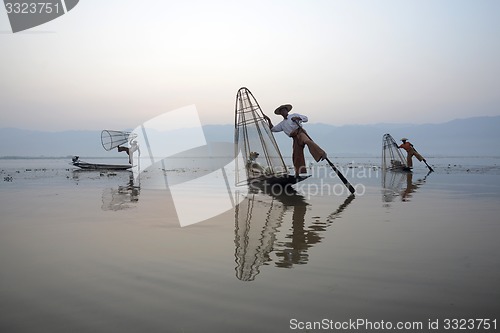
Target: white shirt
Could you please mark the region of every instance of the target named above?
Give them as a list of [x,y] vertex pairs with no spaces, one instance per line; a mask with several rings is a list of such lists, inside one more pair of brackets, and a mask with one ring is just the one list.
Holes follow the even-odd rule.
[[292,132],[298,128],[298,126],[293,120],[292,122],[292,118],[297,117],[301,118],[300,122],[307,122],[308,120],[307,116],[302,115],[295,113],[291,114],[288,114],[287,119],[285,119],[273,127],[271,129],[272,132],[278,132],[282,131],[289,136]]

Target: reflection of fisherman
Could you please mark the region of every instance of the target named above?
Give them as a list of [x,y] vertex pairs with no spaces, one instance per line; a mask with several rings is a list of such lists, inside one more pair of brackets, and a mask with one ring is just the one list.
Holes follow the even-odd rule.
[[292,225],[291,234],[286,235],[287,242],[281,244],[277,243],[275,246],[276,255],[282,259],[276,263],[276,267],[283,268],[290,268],[295,264],[306,264],[309,259],[308,249],[321,242],[324,237],[322,234],[329,226],[333,224],[333,221],[341,216],[341,214],[354,199],[355,195],[350,195],[338,208],[335,212],[331,213],[326,219],[326,222],[316,221],[309,227],[305,227],[305,218],[308,203],[299,201],[293,205]]
[[408,168],[412,168],[412,157],[415,156],[419,161],[423,161],[426,162],[426,160],[414,149],[413,145],[409,142],[407,138],[402,138],[401,140],[403,143],[397,148],[402,148],[406,150],[407,154],[407,164]]
[[276,266],[282,268],[290,268],[295,264],[307,264],[309,256],[307,250],[315,244],[319,242],[321,238],[316,231],[305,228],[305,217],[307,209],[307,204],[294,206],[293,209],[291,234],[285,236],[291,240],[283,244],[283,248],[278,244],[276,252],[277,257],[281,257],[280,261],[276,262]]
[[[280,268],[291,268],[295,265],[309,263],[309,249],[317,244],[321,243],[325,235],[323,234],[341,214],[354,199],[354,195],[349,196],[340,206],[323,221],[314,221],[311,226],[306,226],[306,217],[309,205],[303,196],[293,190],[291,194],[278,194],[268,193],[272,197],[270,203],[266,203],[265,196],[247,196],[239,205],[235,206],[235,261],[237,265],[235,269],[237,278],[243,281],[252,281],[260,272],[261,265],[267,265],[273,260],[271,255],[274,251],[276,256],[275,267]],[[293,210],[291,226],[283,237],[276,236],[280,231],[282,223],[286,222],[285,217],[291,208]],[[278,241],[280,237],[284,241]],[[275,198],[280,204],[276,203]]]
[[112,188],[108,188],[104,189],[102,197],[102,210],[107,211],[109,210],[116,211],[128,209],[134,207],[134,206],[129,203],[135,203],[139,201],[140,187],[134,185],[134,179],[133,174],[131,171],[129,174],[129,180],[126,186],[118,186],[118,189]]
[[295,170],[296,178],[302,173],[307,173],[305,162],[304,153],[304,146],[307,145],[310,152],[313,157],[317,162],[327,157],[326,152],[319,147],[313,140],[309,138],[304,129],[301,129],[296,122],[306,122],[309,120],[306,116],[295,113],[289,114],[290,110],[292,109],[292,105],[286,104],[277,108],[274,112],[275,114],[283,116],[283,120],[274,127],[269,117],[265,116],[265,118],[268,122],[272,132],[278,132],[282,131],[293,139],[293,149],[292,158]]
[[140,155],[140,150],[136,140],[134,140],[130,143],[130,147],[126,147],[118,146],[117,148],[119,153],[125,151],[129,157],[129,163],[132,164],[133,162],[133,153],[138,150]]
[[413,182],[413,174],[409,172],[406,176],[406,189],[401,193],[402,201],[409,201],[409,197],[410,198],[412,193],[416,191],[423,183],[425,183],[427,177],[431,172],[430,170],[429,172],[424,178],[420,179],[419,179],[415,182]]
[[419,186],[416,184],[414,184],[412,178],[413,174],[411,173],[407,173],[406,178],[406,187],[404,190],[401,194],[402,198],[402,201],[408,201],[411,196],[411,195]]

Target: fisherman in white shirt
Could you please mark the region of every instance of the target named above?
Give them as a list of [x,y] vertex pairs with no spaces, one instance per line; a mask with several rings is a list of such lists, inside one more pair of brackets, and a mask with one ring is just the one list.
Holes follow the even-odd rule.
[[293,149],[292,158],[295,170],[295,176],[298,177],[303,173],[307,173],[307,169],[305,163],[304,150],[304,146],[307,145],[310,152],[314,159],[318,162],[326,158],[327,156],[326,152],[322,149],[308,136],[306,132],[299,124],[301,122],[307,122],[308,120],[307,116],[296,113],[291,114],[289,113],[292,108],[291,104],[285,104],[277,108],[274,112],[275,114],[280,115],[284,118],[281,122],[274,126],[269,117],[265,116],[265,117],[268,122],[272,132],[278,132],[282,131],[293,139]]

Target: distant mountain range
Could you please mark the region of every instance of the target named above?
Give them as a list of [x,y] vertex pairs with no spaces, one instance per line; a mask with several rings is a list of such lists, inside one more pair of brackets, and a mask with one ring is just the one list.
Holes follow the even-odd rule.
[[[500,115],[491,117],[476,117],[464,119],[457,119],[449,122],[437,124],[421,124],[417,125],[403,124],[344,125],[340,126],[316,123],[308,123],[304,125],[311,137],[332,156],[377,156],[381,154],[383,134],[389,133],[397,140],[404,136],[408,138],[423,155],[428,156],[500,156],[500,149],[497,145],[500,140]],[[115,151],[107,152],[102,147],[100,139],[100,131],[73,131],[51,132],[38,131],[10,128],[0,128],[0,157],[62,157],[74,155],[78,155],[82,157],[123,157],[123,153]],[[203,128],[207,142],[234,142],[234,125],[205,125]],[[291,140],[282,133],[276,133],[275,137],[284,156],[291,156]]]

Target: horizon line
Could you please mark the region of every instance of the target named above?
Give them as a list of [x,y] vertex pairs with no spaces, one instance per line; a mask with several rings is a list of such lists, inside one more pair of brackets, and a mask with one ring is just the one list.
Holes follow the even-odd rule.
[[[411,126],[434,125],[439,125],[462,120],[482,118],[493,118],[500,117],[500,115],[484,115],[480,116],[475,116],[458,118],[454,118],[450,120],[438,122],[413,123],[395,122],[362,123],[334,124],[330,123],[318,122],[308,122],[307,125],[324,125],[337,127],[352,126],[376,126],[380,125],[401,126]],[[1,130],[9,129],[30,131],[47,132],[55,133],[59,132],[82,131],[101,131],[104,129],[65,129],[53,130],[41,129],[25,128],[9,126],[0,127]],[[202,124],[202,127],[207,126],[235,126],[231,123],[209,123],[207,124]],[[131,128],[124,128],[122,129],[116,129],[119,130],[128,130]]]

